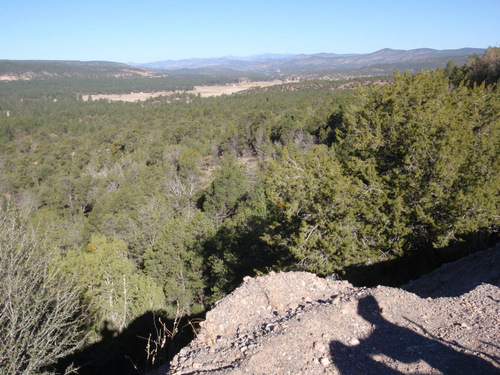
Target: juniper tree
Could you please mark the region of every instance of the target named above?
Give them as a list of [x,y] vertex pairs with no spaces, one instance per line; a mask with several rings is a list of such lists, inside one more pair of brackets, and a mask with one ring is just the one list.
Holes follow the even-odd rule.
[[408,74],[396,75],[394,85],[359,90],[363,103],[345,112],[343,125],[337,131],[338,142],[336,146],[347,172],[357,177],[361,185],[381,189],[386,198],[386,203],[378,208],[387,221],[383,236],[392,240],[385,245],[390,252],[396,254],[431,247],[442,247],[468,233],[498,225],[500,173],[500,100],[490,89],[480,85],[470,89],[463,85],[452,88],[441,72],[422,72],[413,76]]
[[287,263],[322,274],[331,272],[353,263],[365,263],[380,259],[388,259],[421,250],[444,247],[468,234],[483,230],[489,231],[498,229],[500,172],[500,99],[484,85],[471,88],[462,85],[452,88],[442,72],[422,72],[413,76],[396,74],[394,84],[359,89],[356,103],[344,109],[335,126],[332,148],[316,147],[307,152],[285,150],[281,158],[271,164],[264,180],[271,223],[263,237],[269,245],[281,252]]

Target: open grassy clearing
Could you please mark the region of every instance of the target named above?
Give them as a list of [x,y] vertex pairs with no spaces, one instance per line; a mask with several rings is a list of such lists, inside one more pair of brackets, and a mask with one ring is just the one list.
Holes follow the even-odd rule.
[[[279,80],[274,80],[272,81],[246,82],[224,85],[202,86],[195,86],[194,90],[186,91],[188,93],[197,95],[198,94],[202,97],[207,97],[220,96],[224,94],[229,95],[238,92],[257,87],[267,87],[284,83]],[[105,94],[91,95],[92,99],[95,100],[104,99],[112,101],[121,101],[132,102],[145,100],[162,95],[169,95],[173,93],[170,91],[161,91],[157,92],[147,93],[143,92],[126,94]],[[83,95],[83,100],[88,100],[89,95]]]

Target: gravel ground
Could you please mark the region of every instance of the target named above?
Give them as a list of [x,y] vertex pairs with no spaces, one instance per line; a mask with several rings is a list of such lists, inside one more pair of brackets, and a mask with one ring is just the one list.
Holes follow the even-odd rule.
[[448,374],[500,374],[500,242],[496,248],[474,254],[457,262],[446,265],[416,281],[399,288],[378,286],[374,288],[356,288],[347,282],[319,278],[312,274],[303,272],[281,273],[246,279],[240,287],[217,303],[208,314],[195,340],[174,358],[168,371],[164,369],[156,372],[170,375],[191,374]]

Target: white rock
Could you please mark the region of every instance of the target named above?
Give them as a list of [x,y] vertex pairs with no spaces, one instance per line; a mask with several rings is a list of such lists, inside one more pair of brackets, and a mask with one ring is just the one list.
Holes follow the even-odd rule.
[[360,344],[360,342],[357,338],[355,338],[353,339],[348,343],[352,346],[355,346]]
[[324,366],[328,366],[330,364],[330,360],[326,357],[322,357],[320,360],[320,363]]

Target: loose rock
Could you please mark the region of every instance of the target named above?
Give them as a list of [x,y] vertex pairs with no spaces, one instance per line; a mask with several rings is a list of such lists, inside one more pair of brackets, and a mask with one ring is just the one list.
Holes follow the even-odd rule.
[[181,350],[170,364],[169,375],[194,374],[319,374],[384,374],[388,373],[451,374],[499,374],[500,368],[495,358],[499,358],[500,278],[495,270],[500,269],[500,246],[445,266],[407,285],[403,289],[380,286],[373,288],[356,288],[347,282],[333,279],[321,279],[312,274],[302,272],[280,273],[245,279],[244,283],[232,293],[221,300],[208,312],[197,338],[187,347]]

